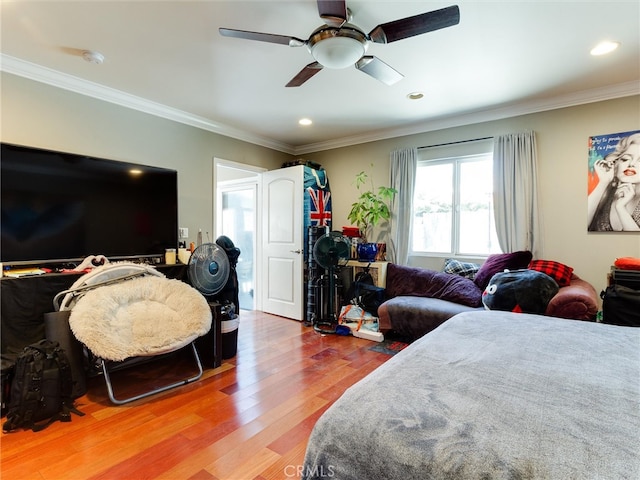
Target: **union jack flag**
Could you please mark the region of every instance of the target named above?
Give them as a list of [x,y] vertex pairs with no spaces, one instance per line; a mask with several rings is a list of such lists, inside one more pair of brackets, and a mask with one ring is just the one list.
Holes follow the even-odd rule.
[[310,219],[312,225],[323,226],[330,226],[331,216],[330,191],[318,190],[309,187],[307,190],[311,201],[310,210]]

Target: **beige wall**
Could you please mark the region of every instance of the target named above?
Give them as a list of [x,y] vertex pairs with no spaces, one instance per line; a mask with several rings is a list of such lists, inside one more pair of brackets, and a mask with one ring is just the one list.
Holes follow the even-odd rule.
[[292,160],[290,155],[147,114],[8,74],[2,72],[1,81],[0,140],[4,142],[63,151],[174,169],[178,170],[179,226],[189,228],[190,237],[187,242],[195,240],[199,228],[213,236],[213,161],[214,157],[269,169],[279,168],[283,162]]
[[[347,213],[356,196],[352,182],[356,173],[374,164],[372,172],[376,185],[388,183],[389,152],[396,148],[456,141],[531,129],[537,132],[542,219],[544,227],[543,257],[558,260],[574,267],[577,274],[591,282],[598,291],[604,288],[608,269],[617,256],[640,256],[640,235],[632,233],[586,233],[587,138],[592,135],[640,129],[640,96],[631,97],[414,135],[306,155],[303,157],[321,163],[328,172],[332,188],[334,227],[338,229],[347,224]],[[2,82],[0,141],[60,150],[177,169],[179,173],[179,222],[194,236],[198,229],[213,232],[213,157],[273,169],[292,159],[289,155],[111,104],[3,73]],[[443,259],[430,260],[416,257],[412,264],[439,267]]]
[[[640,129],[640,96],[634,96],[506,119],[408,136],[305,155],[307,159],[320,163],[327,170],[332,189],[334,229],[346,225],[349,208],[356,196],[352,182],[356,172],[370,169],[370,163],[374,164],[372,171],[376,185],[388,184],[389,152],[397,148],[430,145],[529,130],[536,131],[539,162],[539,182],[543,229],[543,258],[556,260],[574,267],[576,274],[591,282],[599,292],[606,284],[606,276],[615,258],[625,256],[640,257],[640,233],[587,233],[586,228],[587,164],[587,141],[589,136]],[[441,268],[443,259],[411,258],[411,264],[434,268]]]

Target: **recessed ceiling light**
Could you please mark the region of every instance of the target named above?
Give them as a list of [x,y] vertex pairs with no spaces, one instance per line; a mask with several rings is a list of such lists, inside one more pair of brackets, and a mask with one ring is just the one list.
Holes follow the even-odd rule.
[[298,123],[303,126],[307,126],[312,124],[313,123],[311,119],[305,118],[301,118]]
[[594,47],[590,52],[590,54],[595,56],[604,55],[612,52],[620,46],[620,42],[610,41],[603,41]]
[[407,95],[407,97],[408,99],[413,100],[418,100],[424,97],[424,94],[421,92],[412,92]]
[[142,170],[138,169],[130,169],[129,172],[130,174],[135,176],[140,175],[143,173]]

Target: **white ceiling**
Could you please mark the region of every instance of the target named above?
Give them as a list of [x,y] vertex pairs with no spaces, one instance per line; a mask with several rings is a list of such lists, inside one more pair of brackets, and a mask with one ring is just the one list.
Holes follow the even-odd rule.
[[[406,78],[390,87],[351,67],[343,70],[324,69],[299,88],[285,88],[285,84],[313,59],[307,49],[220,36],[219,26],[305,38],[321,24],[315,0],[283,1],[57,1],[1,0],[1,66],[3,70],[174,119],[220,133],[295,154],[559,107],[640,93],[640,3],[636,1],[403,1],[348,1],[353,23],[367,33],[378,24],[456,4],[461,8],[459,25],[384,45],[372,44],[368,51],[401,72]],[[588,50],[605,38],[621,42],[621,48],[606,57],[592,57]],[[106,57],[102,65],[86,63],[79,54],[85,49],[97,50]],[[405,97],[412,91],[424,91],[424,99],[412,102]],[[301,116],[313,119],[313,126],[303,128],[296,123]]]

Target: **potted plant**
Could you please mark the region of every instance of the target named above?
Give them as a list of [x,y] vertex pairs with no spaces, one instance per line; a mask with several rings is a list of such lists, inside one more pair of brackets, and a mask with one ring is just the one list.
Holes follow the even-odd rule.
[[[394,188],[382,186],[376,190],[372,180],[366,172],[362,171],[356,175],[354,183],[360,194],[357,200],[352,204],[351,209],[348,215],[348,220],[359,227],[362,242],[358,247],[358,256],[360,260],[371,261],[375,259],[377,252],[377,245],[366,241],[373,228],[382,220],[389,220],[391,215],[390,204],[397,192]],[[370,189],[364,190],[365,185],[370,185]]]

